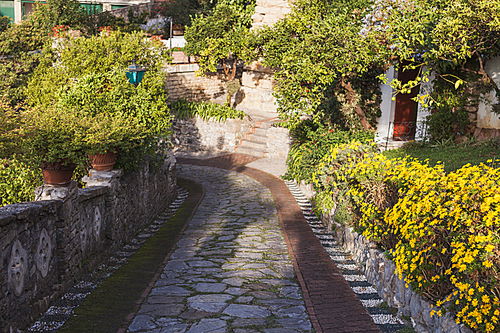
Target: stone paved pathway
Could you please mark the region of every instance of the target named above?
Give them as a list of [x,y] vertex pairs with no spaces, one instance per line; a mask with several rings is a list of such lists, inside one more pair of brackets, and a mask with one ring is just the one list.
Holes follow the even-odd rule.
[[251,178],[237,172],[208,167],[182,165],[178,176],[196,181],[206,189],[206,195],[177,245],[163,272],[128,328],[128,332],[152,332],[159,333],[176,332],[201,333],[218,332],[251,333],[255,332],[276,333],[308,332],[312,330],[312,326],[280,226],[278,215],[271,193],[267,188]]

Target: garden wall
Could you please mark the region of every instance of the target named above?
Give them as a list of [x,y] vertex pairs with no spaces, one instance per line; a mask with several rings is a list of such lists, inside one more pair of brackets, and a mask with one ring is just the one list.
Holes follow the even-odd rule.
[[212,120],[205,121],[199,117],[186,120],[175,119],[172,126],[173,133],[172,141],[179,150],[216,150],[233,152],[235,148],[241,144],[241,140],[245,138],[245,134],[250,132],[256,124],[247,116],[243,119],[228,119],[223,122]]
[[369,241],[362,235],[354,232],[352,228],[340,225],[334,222],[331,216],[326,215],[322,218],[324,223],[330,225],[335,225],[335,233],[337,238],[352,255],[354,261],[364,263],[364,273],[369,283],[371,283],[381,297],[392,307],[398,308],[398,315],[411,316],[415,331],[418,333],[472,333],[473,331],[466,327],[456,324],[453,315],[449,313],[442,316],[435,315],[431,317],[431,311],[436,309],[431,308],[431,303],[425,300],[410,289],[410,287],[406,287],[404,280],[398,278],[395,273],[396,267],[392,261],[385,258],[384,253],[377,249],[376,244]]
[[255,62],[250,65],[244,67],[241,80],[241,89],[236,95],[235,100],[236,108],[245,111],[257,111],[276,112],[277,108],[277,104],[273,94],[273,89],[275,82],[273,79],[273,71],[269,68],[262,66],[259,62]]
[[[430,312],[437,308],[431,309],[431,303],[425,300],[406,286],[404,280],[398,278],[395,273],[396,267],[393,262],[385,257],[384,253],[380,251],[375,243],[369,241],[364,236],[354,232],[353,228],[341,225],[334,221],[333,211],[324,213],[321,218],[323,224],[330,230],[334,230],[333,234],[336,238],[352,255],[353,260],[364,265],[360,268],[366,277],[368,282],[372,284],[381,298],[388,303],[389,306],[397,308],[399,316],[410,316],[416,333],[473,333],[469,328],[456,324],[453,315],[447,314],[440,317],[437,314],[431,317]],[[311,185],[302,183],[298,185],[304,195],[309,199],[313,197],[315,193]]]
[[66,187],[41,186],[36,191],[37,201],[8,205],[0,208],[0,290],[2,297],[0,301],[0,332],[10,332],[23,329],[46,309],[77,280],[98,266],[123,244],[129,241],[136,233],[147,225],[175,199],[176,193],[175,159],[170,158],[159,169],[154,169],[146,162],[138,171],[125,173],[120,170],[115,170],[108,172],[99,172],[92,170],[90,176],[84,177],[86,188],[78,189],[75,182]]
[[292,141],[289,135],[289,129],[284,128],[280,127],[270,127],[267,131],[267,147],[265,157],[276,158],[287,158],[289,152],[291,147]]
[[176,100],[185,98],[189,101],[199,101],[214,100],[218,98],[225,98],[226,93],[225,90],[224,82],[218,78],[218,76],[214,74],[206,77],[196,76],[196,72],[200,67],[196,64],[183,64],[181,65],[175,65],[167,66],[166,70],[168,74],[166,81],[166,86],[170,100],[174,101]]

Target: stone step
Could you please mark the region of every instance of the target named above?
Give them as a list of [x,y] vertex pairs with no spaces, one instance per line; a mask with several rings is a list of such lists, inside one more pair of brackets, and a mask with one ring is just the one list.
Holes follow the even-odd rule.
[[248,147],[246,147],[240,146],[235,149],[235,153],[244,154],[259,157],[264,157],[264,153],[260,150]]
[[249,134],[246,140],[257,142],[266,143],[267,141],[267,136],[265,135]]
[[269,129],[272,125],[275,122],[265,121],[264,122],[260,122],[260,124],[258,124],[259,128],[264,129]]
[[255,130],[254,134],[257,135],[267,137],[267,129],[259,128],[255,128]]
[[243,140],[241,146],[239,147],[247,147],[260,150],[263,154],[265,152],[267,148],[267,144],[266,143],[254,141],[250,139],[246,139],[248,140]]

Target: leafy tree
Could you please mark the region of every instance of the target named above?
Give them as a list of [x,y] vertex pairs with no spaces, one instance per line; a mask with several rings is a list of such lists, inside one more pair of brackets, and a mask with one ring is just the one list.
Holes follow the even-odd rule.
[[[31,105],[44,106],[52,104],[58,97],[61,87],[66,87],[73,80],[92,73],[105,73],[115,70],[124,70],[135,60],[141,66],[148,70],[143,78],[145,82],[154,76],[163,77],[161,69],[167,58],[167,53],[161,42],[158,44],[146,39],[142,33],[124,34],[120,32],[112,32],[102,36],[94,36],[87,38],[79,38],[68,40],[62,40],[58,46],[46,45],[40,58],[40,64],[35,70],[27,88],[26,94]],[[54,67],[56,63],[60,65]]]
[[[367,104],[376,106],[379,93],[370,81],[370,90],[359,84],[365,72],[375,75],[382,73],[388,54],[387,50],[380,47],[377,33],[364,30],[364,19],[371,7],[373,1],[361,0],[347,2],[335,1],[327,2],[319,0],[300,0],[291,4],[292,10],[290,14],[272,27],[266,27],[259,32],[257,42],[264,64],[277,70],[275,74],[278,84],[275,92],[278,102],[278,111],[292,122],[297,121],[303,113],[313,115],[315,120],[333,125],[339,120],[354,117],[352,121],[360,123],[364,129],[374,128],[377,112],[376,108],[366,108]],[[361,99],[360,95],[368,91],[370,97]]]
[[251,16],[254,10],[254,5],[248,5],[239,3],[219,2],[209,16],[198,15],[191,21],[191,26],[186,29],[185,33],[185,37],[187,44],[184,48],[187,54],[199,56],[199,63],[200,67],[199,71],[202,75],[206,72],[217,72],[217,65],[222,66],[228,82],[228,93],[227,102],[230,103],[231,94],[236,93],[239,88],[239,81],[235,81],[237,65],[243,61],[252,59],[254,55],[251,51],[251,37],[250,39]]

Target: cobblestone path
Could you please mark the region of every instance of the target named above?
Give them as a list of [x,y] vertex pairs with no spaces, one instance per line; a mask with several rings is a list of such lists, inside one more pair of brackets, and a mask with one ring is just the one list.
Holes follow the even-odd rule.
[[277,211],[270,191],[258,182],[240,173],[209,167],[182,165],[178,176],[196,181],[206,189],[205,197],[182,236],[159,278],[128,328],[128,332],[150,332],[161,333],[174,332],[205,333],[218,332],[251,333],[255,332],[276,333],[310,332],[312,326],[281,229]]

